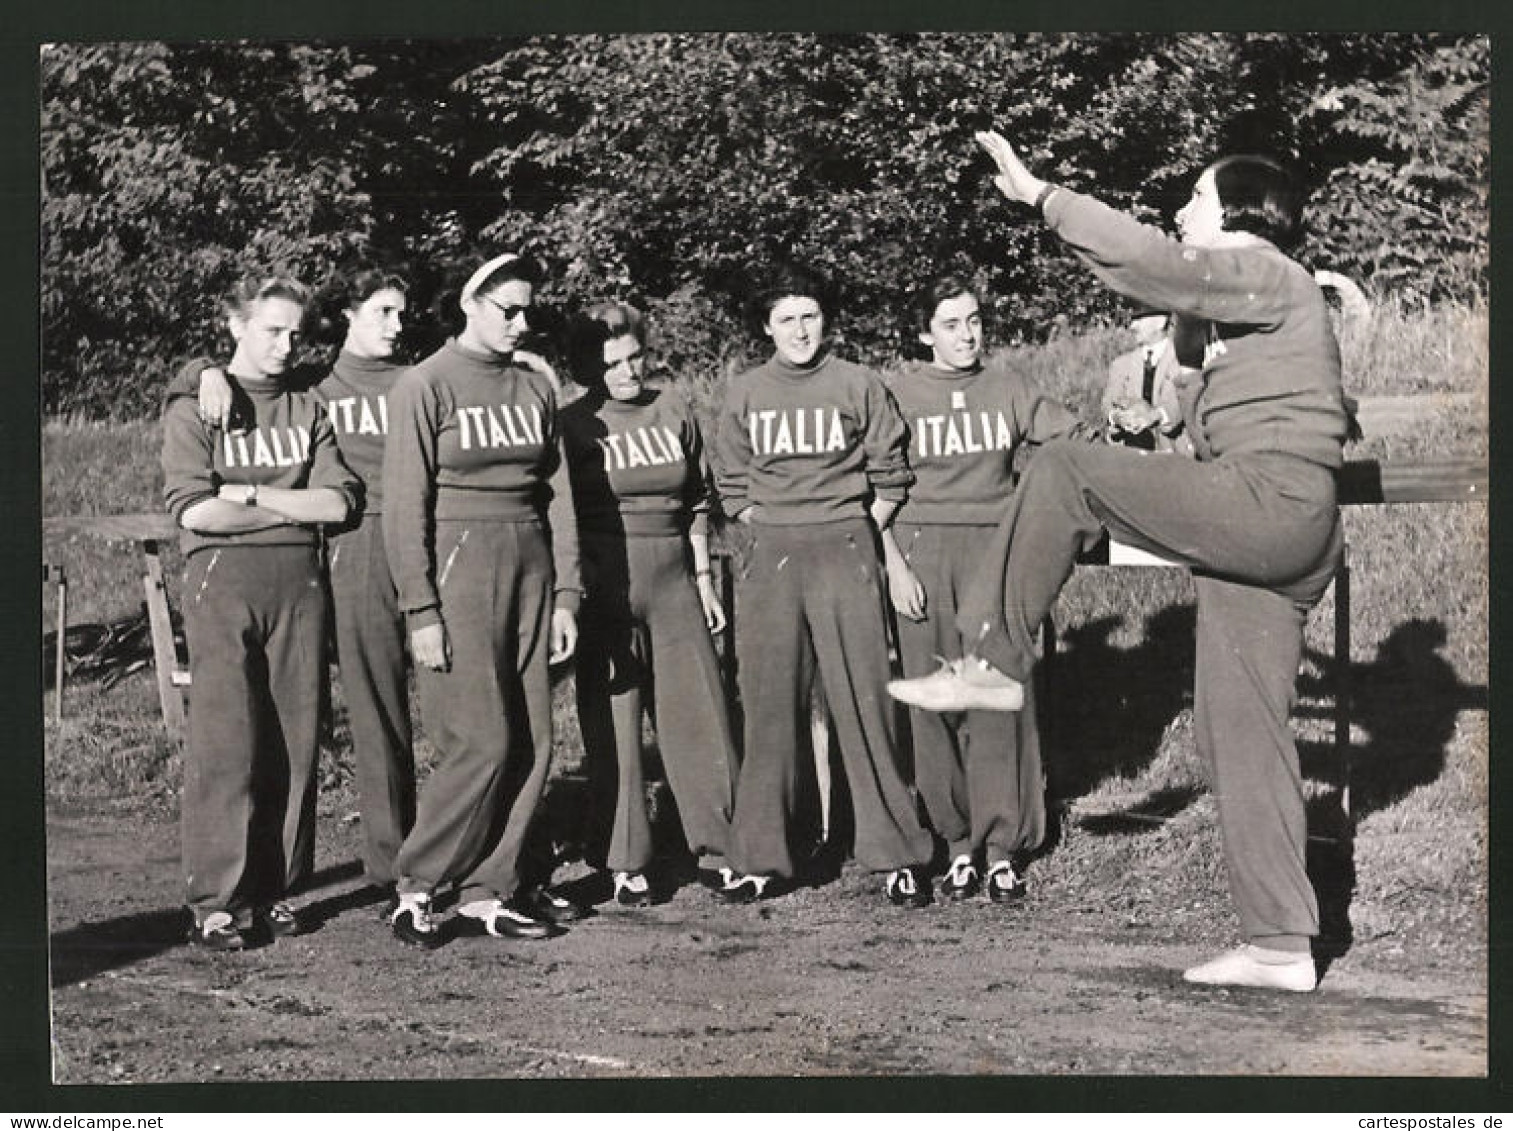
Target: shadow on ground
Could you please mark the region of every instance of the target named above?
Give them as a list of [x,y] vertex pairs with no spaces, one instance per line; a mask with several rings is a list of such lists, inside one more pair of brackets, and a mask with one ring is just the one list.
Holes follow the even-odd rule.
[[[1307,866],[1322,912],[1318,953],[1326,960],[1344,953],[1352,943],[1349,910],[1355,884],[1354,827],[1360,820],[1393,804],[1441,775],[1459,711],[1488,708],[1488,688],[1464,683],[1441,653],[1447,641],[1446,627],[1438,621],[1415,619],[1398,626],[1381,644],[1374,659],[1350,666],[1346,693],[1350,740],[1341,748],[1335,741],[1298,743],[1303,776],[1327,787],[1309,799]],[[1147,620],[1143,643],[1127,650],[1108,642],[1121,621],[1105,617],[1066,633],[1047,670],[1057,690],[1048,695],[1046,758],[1051,809],[1055,814],[1111,776],[1133,776],[1153,762],[1167,729],[1191,700],[1195,611],[1191,604],[1164,608]],[[1081,817],[1077,827],[1097,835],[1150,832],[1197,800],[1201,790],[1176,787],[1156,791],[1116,811]],[[1298,686],[1298,719],[1334,722],[1342,671],[1334,656],[1310,650]]]
[[[51,985],[55,988],[85,981],[185,944],[189,921],[188,913],[182,906],[136,913],[77,926],[51,934]],[[321,923],[346,908],[377,897],[358,893],[325,899],[308,905],[302,910],[312,929],[318,930]],[[361,864],[355,861],[318,871],[311,878],[308,887],[315,890],[356,878],[361,872]]]

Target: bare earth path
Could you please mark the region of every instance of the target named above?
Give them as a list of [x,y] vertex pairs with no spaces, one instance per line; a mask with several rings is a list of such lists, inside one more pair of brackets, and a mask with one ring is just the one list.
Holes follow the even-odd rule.
[[977,901],[908,912],[886,906],[873,879],[848,866],[836,882],[752,907],[725,908],[692,883],[655,908],[632,912],[608,906],[558,940],[530,943],[461,937],[430,956],[401,947],[363,903],[352,827],[321,821],[321,885],[304,900],[322,923],[313,934],[239,955],[210,955],[181,946],[176,827],[167,819],[73,810],[48,815],[56,1082],[725,1076],[1161,1074],[1481,1076],[1487,1072],[1486,954],[1409,959],[1389,935],[1358,942],[1329,971],[1318,993],[1306,997],[1184,987],[1177,972],[1205,951],[1161,919],[1073,904],[1048,884],[1012,910]]

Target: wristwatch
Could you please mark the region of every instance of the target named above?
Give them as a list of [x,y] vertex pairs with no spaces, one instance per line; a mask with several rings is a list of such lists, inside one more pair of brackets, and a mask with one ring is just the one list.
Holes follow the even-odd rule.
[[248,486],[248,490],[244,500],[244,504],[249,507],[257,506],[258,484],[254,483]]

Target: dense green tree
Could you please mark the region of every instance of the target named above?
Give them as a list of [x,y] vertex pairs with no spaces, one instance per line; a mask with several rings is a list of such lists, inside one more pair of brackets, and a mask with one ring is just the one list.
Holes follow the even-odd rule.
[[[991,123],[1013,136],[1039,173],[1166,224],[1204,163],[1225,150],[1269,151],[1297,165],[1313,191],[1306,257],[1381,290],[1462,299],[1486,287],[1489,41],[1472,35],[1010,34],[807,35],[731,33],[336,44],[106,44],[53,46],[43,55],[43,384],[47,410],[100,414],[148,411],[171,361],[219,340],[216,299],[238,273],[283,266],[317,282],[356,256],[384,258],[412,272],[418,307],[446,306],[442,276],[506,245],[537,253],[551,268],[550,300],[562,307],[610,293],[636,298],[653,310],[662,358],[678,373],[712,383],[756,345],[740,327],[739,300],[752,273],[781,256],[809,259],[844,284],[842,332],[853,355],[881,361],[909,347],[901,301],[919,279],[947,265],[979,278],[992,295],[998,340],[1042,337],[1108,314],[1110,303],[1030,216],[999,201],[970,136]],[[423,339],[445,328],[429,311],[419,319]]]

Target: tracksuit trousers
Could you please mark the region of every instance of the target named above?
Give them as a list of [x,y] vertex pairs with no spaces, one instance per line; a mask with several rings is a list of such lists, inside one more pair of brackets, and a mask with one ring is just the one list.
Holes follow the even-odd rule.
[[795,802],[799,741],[810,729],[808,671],[816,664],[840,747],[854,812],[856,860],[873,872],[926,864],[932,854],[931,836],[918,820],[915,797],[899,770],[894,709],[884,687],[890,678],[884,589],[874,527],[864,518],[801,526],[756,525],[746,573],[740,583],[737,640],[739,679],[745,717],[745,744],[732,825],[730,863],[740,873],[792,877],[795,869],[788,833]]
[[595,839],[609,838],[591,846],[590,855],[615,871],[642,872],[652,860],[654,849],[647,807],[642,750],[642,709],[650,696],[663,768],[676,803],[686,842],[707,869],[724,865],[738,764],[724,700],[719,667],[687,561],[687,551],[682,536],[631,536],[580,531],[580,546],[589,590],[584,607],[576,678],[578,706],[593,796]]
[[1247,453],[1204,462],[1126,448],[1057,441],[1037,452],[962,602],[958,623],[968,649],[1012,677],[1027,680],[1037,655],[1035,634],[1082,550],[1094,545],[1105,528],[1115,539],[1192,567],[1198,606],[1195,694],[1195,741],[1211,772],[1233,896],[1245,936],[1259,945],[1305,953],[1319,926],[1316,900],[1305,870],[1306,822],[1302,777],[1289,724],[1306,617],[1329,585],[1343,545],[1332,470],[1291,455]]
[[[1039,846],[1045,835],[1044,775],[1033,680],[1027,682],[1024,708],[1017,712],[976,711],[955,715],[912,709],[909,714],[914,760],[914,780],[934,830],[947,842],[950,856],[980,856],[990,865]],[[898,646],[905,676],[927,676],[943,660],[959,659],[965,650],[957,623],[958,601],[992,541],[995,527],[978,525],[918,524],[898,519],[893,526],[898,545],[926,591],[926,616],[922,622],[896,616]]]
[[407,673],[406,630],[384,548],[381,514],[369,514],[355,527],[331,539],[329,572],[335,615],[338,664],[354,749],[355,773],[364,838],[364,866],[367,879],[379,885],[395,881],[395,856],[415,821],[416,787]]
[[397,856],[398,890],[407,893],[456,888],[460,902],[512,897],[519,884],[519,855],[548,779],[552,742],[548,664],[553,593],[553,568],[547,532],[539,523],[437,519],[435,526],[436,582],[451,652],[450,669],[440,672],[419,666],[416,673],[423,724],[441,756],[419,797],[416,821]]
[[253,912],[296,891],[313,871],[317,755],[326,670],[325,638],[326,596],[315,546],[228,546],[201,549],[187,558],[183,604],[187,642],[193,666],[181,815],[182,851],[188,902],[198,925],[215,911],[229,912],[243,930],[252,925]]

